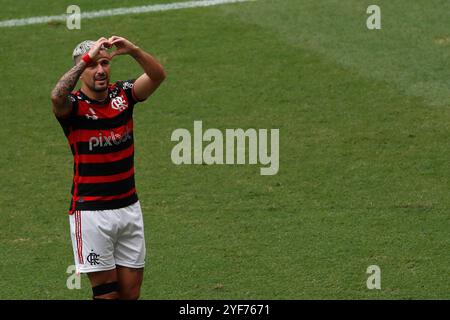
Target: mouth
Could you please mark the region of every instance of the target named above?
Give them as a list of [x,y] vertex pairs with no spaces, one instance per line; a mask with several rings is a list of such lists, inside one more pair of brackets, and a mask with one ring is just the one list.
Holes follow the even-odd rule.
[[94,80],[97,81],[103,81],[107,79],[107,77],[105,76],[101,77],[103,76],[101,76],[94,77]]

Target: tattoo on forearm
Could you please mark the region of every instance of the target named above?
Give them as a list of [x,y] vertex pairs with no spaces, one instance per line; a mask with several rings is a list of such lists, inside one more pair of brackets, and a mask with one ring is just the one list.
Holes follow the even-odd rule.
[[85,61],[81,61],[76,65],[63,76],[58,82],[52,92],[52,95],[61,98],[67,97],[74,88],[81,74],[85,68]]

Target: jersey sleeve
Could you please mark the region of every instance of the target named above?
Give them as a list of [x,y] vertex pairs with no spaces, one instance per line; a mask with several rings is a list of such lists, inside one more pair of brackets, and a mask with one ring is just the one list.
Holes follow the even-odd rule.
[[134,93],[134,84],[136,80],[137,79],[129,79],[131,80],[119,81],[118,80],[117,85],[125,92],[129,102],[131,102],[133,105],[139,102],[146,101],[144,100],[146,99],[142,100],[137,99]]
[[63,129],[65,134],[68,135],[69,131],[70,128],[76,116],[78,108],[78,100],[76,96],[72,94],[68,94],[69,100],[72,105],[72,109],[69,115],[65,117],[64,118],[55,116],[59,123]]

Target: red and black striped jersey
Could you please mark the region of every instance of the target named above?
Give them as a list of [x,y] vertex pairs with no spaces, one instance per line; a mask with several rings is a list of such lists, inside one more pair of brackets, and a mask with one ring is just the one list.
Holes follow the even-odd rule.
[[103,101],[98,101],[91,99],[79,90],[68,96],[73,104],[72,113],[67,118],[57,118],[62,127],[70,145],[74,161],[74,172],[72,190],[72,195],[69,212],[71,214],[76,210],[100,210],[115,209],[127,206],[137,201],[138,199],[135,187],[134,172],[133,106],[139,101],[135,98],[133,90],[134,79],[126,81],[118,81],[108,86],[108,97]]

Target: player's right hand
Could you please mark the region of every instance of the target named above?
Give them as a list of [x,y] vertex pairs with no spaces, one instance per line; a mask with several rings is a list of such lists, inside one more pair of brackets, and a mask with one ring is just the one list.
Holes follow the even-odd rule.
[[111,47],[111,43],[105,37],[101,37],[101,38],[97,40],[93,46],[91,48],[88,53],[90,57],[94,60],[96,60],[99,53],[101,49],[107,49]]

